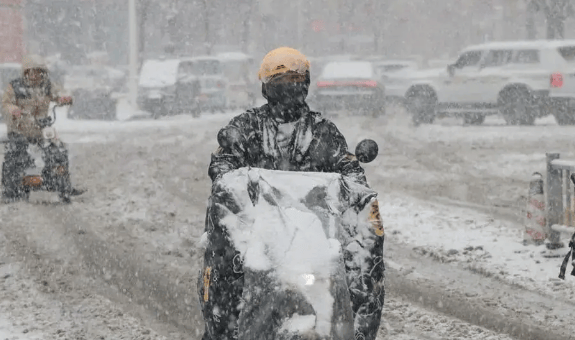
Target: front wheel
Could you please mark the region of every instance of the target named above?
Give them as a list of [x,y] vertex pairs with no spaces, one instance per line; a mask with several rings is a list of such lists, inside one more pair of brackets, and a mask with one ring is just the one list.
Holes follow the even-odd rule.
[[557,104],[553,114],[557,123],[558,124],[562,126],[567,125],[575,125],[575,110],[566,103],[561,102]]
[[500,106],[503,117],[508,125],[533,125],[535,121],[535,111],[533,106],[531,103],[531,97],[528,91],[523,89],[514,88],[506,91],[500,97]]
[[425,90],[421,90],[414,93],[407,97],[407,106],[409,111],[412,116],[412,120],[415,125],[426,124],[430,124],[434,122],[436,114],[435,111],[437,101],[434,95],[429,91]]

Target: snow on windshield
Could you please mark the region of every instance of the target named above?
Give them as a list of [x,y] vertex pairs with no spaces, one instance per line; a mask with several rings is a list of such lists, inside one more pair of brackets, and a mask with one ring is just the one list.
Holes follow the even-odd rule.
[[[221,220],[227,226],[229,234],[236,248],[243,256],[243,265],[263,275],[269,271],[273,271],[273,276],[279,286],[275,290],[294,290],[302,294],[313,307],[316,316],[315,331],[323,335],[328,335],[330,331],[334,300],[330,285],[334,281],[343,260],[342,247],[338,238],[341,232],[338,227],[340,211],[346,207],[339,203],[340,176],[336,174],[292,173],[284,173],[264,170],[244,168],[224,175],[221,182],[228,192],[239,201],[242,211],[239,215],[229,214]],[[313,189],[324,188],[327,197],[324,198],[332,214],[318,214],[303,203]],[[252,181],[257,181],[259,194],[267,199],[260,199],[253,205],[247,192],[248,178]],[[288,319],[284,325],[285,330],[302,331],[297,315],[295,319]],[[309,246],[313,239],[313,247]]]
[[177,79],[177,73],[179,62],[179,60],[167,60],[163,61],[155,60],[148,60],[143,64],[139,80],[139,86],[144,87],[158,87],[169,86],[175,84]]
[[371,63],[367,62],[332,62],[325,65],[321,77],[325,79],[355,79],[359,78],[372,79],[374,75],[373,70]]

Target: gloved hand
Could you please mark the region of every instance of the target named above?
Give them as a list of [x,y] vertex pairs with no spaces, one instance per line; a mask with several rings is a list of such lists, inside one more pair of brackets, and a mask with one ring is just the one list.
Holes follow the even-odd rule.
[[58,98],[58,104],[63,105],[71,105],[73,102],[73,100],[71,96],[63,96]]
[[12,117],[14,120],[20,117],[21,115],[21,109],[16,107],[17,108],[14,108],[10,109],[9,113],[13,116]]

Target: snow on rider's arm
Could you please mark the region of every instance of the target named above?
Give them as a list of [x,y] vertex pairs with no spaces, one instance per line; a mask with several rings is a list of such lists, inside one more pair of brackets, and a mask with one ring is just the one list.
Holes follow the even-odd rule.
[[238,169],[246,165],[247,138],[246,137],[250,130],[250,118],[248,112],[232,119],[228,125],[220,130],[217,137],[219,145],[218,149],[211,155],[211,161],[208,172],[210,178],[214,181],[226,173],[233,170]]
[[383,261],[384,230],[379,211],[379,206],[376,198],[372,196],[368,203],[359,213],[349,210],[344,216],[348,226],[347,231],[347,241],[344,247],[344,255],[355,323],[356,337],[368,340],[375,340],[381,319],[385,294],[384,283],[384,273],[385,269]]
[[329,170],[342,174],[355,182],[367,186],[367,182],[364,171],[355,155],[349,152],[347,143],[344,136],[338,129],[334,123],[326,120],[323,127],[328,131],[322,132],[322,136],[330,146],[330,153],[334,153],[332,155],[333,169]]
[[53,83],[51,83],[50,98],[50,100],[56,102],[62,97],[70,97],[72,96],[71,92],[66,90],[61,86],[57,84]]

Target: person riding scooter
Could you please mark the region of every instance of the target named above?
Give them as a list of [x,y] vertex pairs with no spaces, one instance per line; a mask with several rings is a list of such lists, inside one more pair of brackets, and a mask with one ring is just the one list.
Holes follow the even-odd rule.
[[[5,158],[2,167],[2,200],[7,203],[23,199],[27,197],[21,185],[22,177],[22,171],[29,158],[27,151],[29,144],[33,144],[42,138],[42,128],[36,124],[36,120],[48,117],[50,102],[56,102],[60,105],[71,105],[73,101],[71,96],[60,96],[61,90],[50,81],[47,66],[43,58],[37,55],[28,55],[23,58],[22,67],[22,77],[11,81],[4,92],[2,100],[2,112],[8,131],[8,142],[6,146]],[[83,191],[70,187],[65,195],[81,195]]]
[[[208,173],[216,189],[218,181],[227,173],[245,167],[259,168],[271,170],[337,173],[356,183],[367,186],[364,170],[355,155],[349,152],[345,138],[332,122],[322,117],[320,113],[311,111],[305,101],[310,83],[310,63],[304,55],[295,49],[284,47],[269,52],[264,58],[259,71],[259,78],[262,82],[262,93],[268,104],[250,110],[232,119],[228,125],[220,130],[217,136],[219,147],[212,155]],[[200,279],[198,291],[205,324],[203,340],[234,339],[238,332],[238,320],[242,311],[244,286],[241,256],[226,233],[214,227],[218,219],[218,207],[225,196],[212,192],[206,217],[206,231],[208,239],[204,260],[204,275]],[[355,329],[355,339],[375,339],[380,323],[384,299],[383,232],[363,244],[362,254],[369,254],[369,261],[360,269],[361,275],[351,270],[347,272]]]

